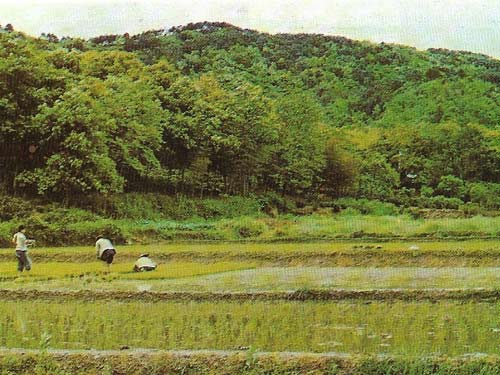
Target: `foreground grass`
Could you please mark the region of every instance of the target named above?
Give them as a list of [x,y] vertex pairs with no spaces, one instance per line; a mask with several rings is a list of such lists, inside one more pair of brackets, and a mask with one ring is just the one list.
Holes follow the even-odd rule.
[[124,345],[133,348],[184,349],[209,349],[232,350],[251,347],[264,351],[339,352],[354,354],[373,354],[384,353],[413,356],[428,355],[462,355],[466,353],[500,354],[500,303],[408,302],[378,303],[316,302],[195,302],[191,301],[146,303],[142,302],[89,302],[67,301],[63,304],[47,302],[3,301],[0,307],[0,345],[4,347],[38,348],[43,337],[50,337],[50,347],[65,349],[118,349]]

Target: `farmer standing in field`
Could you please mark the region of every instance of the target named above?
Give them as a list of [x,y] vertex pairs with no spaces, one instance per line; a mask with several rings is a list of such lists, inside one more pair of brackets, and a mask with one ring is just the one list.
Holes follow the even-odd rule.
[[16,257],[18,261],[18,268],[17,268],[19,272],[23,272],[23,270],[29,271],[31,270],[32,262],[28,254],[28,246],[33,244],[36,241],[27,239],[25,233],[26,229],[24,225],[19,225],[18,232],[14,234],[12,241],[15,246],[15,251]]
[[98,235],[96,239],[96,252],[97,258],[107,263],[108,271],[109,271],[110,266],[116,253],[116,251],[111,241],[102,235]]

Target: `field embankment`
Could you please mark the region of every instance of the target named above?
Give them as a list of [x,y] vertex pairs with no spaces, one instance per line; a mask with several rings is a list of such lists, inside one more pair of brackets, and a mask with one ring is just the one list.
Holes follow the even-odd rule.
[[368,356],[333,354],[291,353],[265,353],[249,351],[154,351],[150,350],[124,351],[79,351],[57,350],[44,351],[26,350],[0,350],[0,368],[7,374],[25,375],[50,373],[52,375],[161,375],[165,374],[180,375],[266,375],[270,374],[277,375],[303,374],[316,375],[373,375],[377,374],[396,375],[430,374],[453,375],[464,375],[477,374],[490,375],[499,374],[500,358],[496,356],[463,356],[454,358],[446,357]]
[[261,213],[254,213],[247,216],[217,217],[191,217],[179,219],[170,219],[154,218],[149,219],[121,218],[105,218],[83,211],[62,210],[43,214],[33,214],[29,217],[0,222],[0,247],[8,247],[13,234],[19,224],[26,224],[28,236],[37,240],[40,246],[74,246],[91,245],[99,233],[112,238],[116,244],[149,244],[168,241],[178,242],[183,241],[229,241],[240,242],[244,241],[265,242],[304,242],[322,240],[421,241],[488,239],[500,239],[500,217],[485,217],[481,216],[450,218],[415,218],[409,215],[396,214],[384,216],[326,212],[307,215],[280,215],[276,217],[268,217]]
[[0,301],[44,301],[48,302],[61,300],[70,301],[106,301],[129,302],[133,301],[152,302],[163,302],[167,301],[182,302],[190,301],[197,302],[211,301],[216,302],[295,301],[326,301],[375,302],[379,301],[386,302],[404,301],[409,302],[420,302],[424,301],[433,302],[447,300],[461,302],[500,302],[500,289],[479,289],[371,289],[363,290],[351,289],[317,290],[274,291],[230,292],[160,291],[138,290],[121,291],[101,290],[43,290],[31,289],[27,290],[19,289],[0,289]]

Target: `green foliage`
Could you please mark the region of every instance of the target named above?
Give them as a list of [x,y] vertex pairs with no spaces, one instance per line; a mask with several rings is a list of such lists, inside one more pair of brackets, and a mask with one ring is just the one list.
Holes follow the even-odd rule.
[[[28,237],[37,240],[37,245],[44,246],[50,245],[59,246],[85,244],[93,244],[97,235],[104,235],[110,238],[116,243],[125,243],[126,239],[122,229],[115,223],[111,221],[98,218],[94,215],[86,211],[70,209],[72,210],[61,209],[53,212],[41,213],[35,213],[21,221],[27,228],[27,233]],[[11,226],[11,233],[6,233],[7,238],[12,238],[13,229]]]
[[496,126],[500,121],[500,95],[497,88],[494,84],[477,79],[465,79],[457,80],[441,79],[428,82],[409,88],[393,98],[386,106],[386,111],[380,121],[384,126],[390,125],[428,123],[454,122],[464,125],[471,123],[476,123],[491,127]]
[[0,221],[7,221],[13,219],[21,219],[29,215],[34,209],[31,202],[28,201],[21,198],[1,195],[0,198]]
[[472,203],[475,203],[489,209],[496,209],[500,208],[500,184],[492,183],[482,183],[476,182],[468,185],[468,194]]
[[242,216],[260,216],[262,202],[258,198],[232,197],[226,197],[221,199],[205,199],[196,202],[197,215],[206,219],[227,218]]
[[420,193],[422,197],[432,197],[434,194],[434,189],[428,186],[422,186]]
[[459,210],[463,211],[466,215],[473,216],[479,215],[482,211],[480,206],[476,203],[468,202],[467,203],[459,206]]
[[18,225],[16,225],[16,223],[12,221],[7,221],[9,222],[0,222],[0,247],[5,248],[11,247],[12,246],[12,242],[11,241],[14,233],[16,233]]
[[50,207],[43,207],[44,211],[40,214],[36,214],[33,216],[41,218],[44,221],[50,224],[57,223],[73,224],[83,222],[92,222],[101,219],[100,217],[88,211],[76,208],[70,208],[54,207],[48,206]]
[[388,163],[383,155],[379,154],[375,154],[362,160],[360,168],[359,187],[358,194],[359,196],[371,199],[389,200],[393,197],[395,189],[399,186],[399,176],[392,166]]
[[105,153],[107,141],[105,129],[107,125],[102,106],[96,100],[94,90],[100,90],[100,83],[94,82],[87,86],[76,87],[64,94],[61,100],[57,101],[53,107],[44,106],[41,112],[36,116],[36,128],[41,137],[40,143],[45,151],[45,160],[41,166],[32,170],[26,170],[17,176],[17,183],[22,185],[34,186],[39,194],[60,194],[65,198],[69,198],[70,194],[94,192],[107,193],[122,191],[124,182],[123,177],[119,176],[116,170],[116,163]]
[[[386,155],[389,162],[399,173],[402,187],[411,188],[420,188],[425,185],[436,190],[442,177],[447,176],[444,181],[457,178],[463,181],[496,181],[499,175],[498,169],[499,155],[496,149],[494,138],[490,137],[484,127],[472,125],[459,125],[450,123],[431,126],[423,125],[411,127],[396,127],[386,132],[373,148]],[[443,182],[442,187],[447,189],[439,193],[448,195],[452,193],[458,194],[461,199],[464,193],[462,183],[455,179],[454,193],[445,185],[452,182]]]
[[273,188],[286,194],[293,195],[304,195],[317,189],[321,181],[321,173],[325,166],[325,155],[324,132],[321,122],[322,118],[318,103],[307,93],[293,93],[282,98],[277,104],[277,112],[280,124],[278,131],[280,135],[277,147],[273,152],[267,170],[267,175]]
[[492,197],[486,198],[476,185],[469,194],[471,184],[500,183],[500,95],[497,87],[500,82],[500,62],[486,56],[471,53],[442,50],[419,51],[403,46],[352,41],[344,38],[319,35],[264,34],[223,23],[204,22],[160,31],[151,30],[137,35],[101,35],[87,41],[46,34],[36,39],[10,29],[0,35],[0,187],[6,194],[40,195],[53,201],[78,202],[86,195],[111,195],[123,192],[146,192],[197,197],[273,193],[311,202],[326,194],[328,199],[350,196],[389,201],[408,206],[420,195],[429,198],[435,195],[465,200],[490,208],[498,206]]
[[294,201],[288,197],[279,195],[276,193],[271,191],[264,194],[259,197],[259,201],[262,207],[263,211],[269,214],[275,209],[277,210],[277,213],[287,213],[297,207]]
[[451,198],[440,195],[431,197],[423,197],[417,198],[417,202],[419,207],[426,207],[440,209],[457,209],[465,203],[459,198]]
[[357,210],[359,213],[378,216],[393,215],[400,213],[399,208],[395,205],[391,203],[383,202],[376,200],[361,199],[345,198],[340,198],[331,203],[339,207],[343,210],[349,209],[349,208]]
[[243,238],[254,238],[258,237],[269,229],[264,222],[255,220],[253,218],[243,217],[234,221],[229,224],[231,229],[235,232],[238,237]]
[[190,198],[182,196],[174,197],[168,195],[164,195],[151,193],[148,194],[130,193],[119,194],[108,197],[91,196],[88,201],[84,201],[80,202],[81,206],[87,209],[95,212],[102,216],[118,219],[136,219],[159,220],[165,219],[182,220],[196,218],[210,219],[227,218],[249,215],[259,216],[262,203],[260,199],[253,197],[241,197],[237,196],[214,199],[206,199]]
[[465,185],[463,180],[457,177],[450,175],[442,176],[436,188],[436,192],[441,194],[449,198],[455,198],[462,199],[464,196],[466,191],[465,189]]
[[357,185],[359,178],[361,163],[359,156],[354,152],[353,145],[349,145],[344,139],[331,138],[326,145],[326,164],[324,172],[324,190],[330,195],[335,197],[348,196],[356,193],[355,186]]

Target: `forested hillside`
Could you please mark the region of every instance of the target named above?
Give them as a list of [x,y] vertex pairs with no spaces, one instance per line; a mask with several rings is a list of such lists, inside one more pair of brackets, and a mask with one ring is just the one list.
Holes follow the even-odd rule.
[[500,209],[500,61],[487,56],[465,52],[436,49],[421,51],[400,45],[376,44],[323,35],[289,34],[271,35],[220,23],[201,23],[133,35],[106,35],[86,40],[44,34],[36,39],[5,26],[0,33],[0,180],[3,193],[34,196],[70,202],[91,193],[147,192],[196,196],[271,194],[323,201],[344,197],[378,199],[402,205],[455,208],[467,201],[492,209]]

